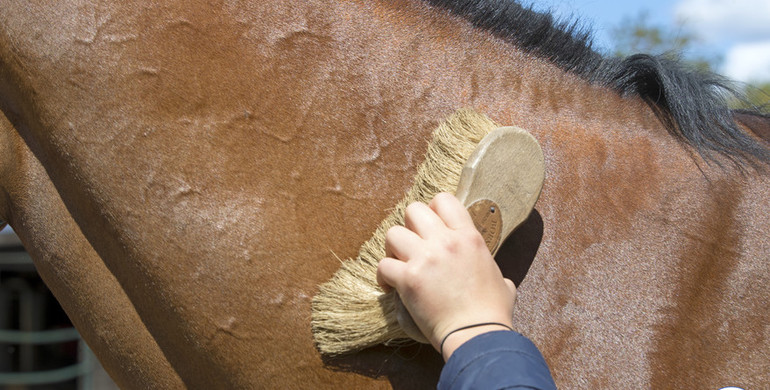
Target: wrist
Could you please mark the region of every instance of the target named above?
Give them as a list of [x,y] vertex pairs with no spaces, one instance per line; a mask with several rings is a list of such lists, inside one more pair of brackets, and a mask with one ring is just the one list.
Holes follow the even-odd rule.
[[454,351],[466,342],[479,335],[489,332],[503,330],[512,331],[512,327],[510,325],[502,323],[479,323],[461,327],[451,331],[444,336],[438,349],[445,361],[448,361]]

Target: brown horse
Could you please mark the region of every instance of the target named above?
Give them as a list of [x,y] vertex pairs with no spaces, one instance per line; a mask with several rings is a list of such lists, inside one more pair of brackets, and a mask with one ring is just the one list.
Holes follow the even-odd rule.
[[342,358],[324,358],[314,349],[309,324],[310,298],[339,265],[336,256],[351,257],[407,188],[434,126],[457,108],[472,106],[499,122],[529,129],[545,152],[547,180],[536,211],[497,257],[503,269],[520,284],[514,324],[541,348],[560,388],[757,387],[770,382],[770,239],[770,177],[763,171],[770,159],[766,140],[769,119],[750,111],[734,117],[720,97],[720,78],[689,72],[672,61],[646,56],[607,60],[591,50],[580,33],[512,3],[497,1],[422,2],[417,0],[324,2],[192,1],[81,2],[0,0],[0,107],[10,121],[1,121],[0,214],[17,231],[46,281],[114,379],[125,388],[425,388],[435,385],[442,361],[429,347],[375,348]]

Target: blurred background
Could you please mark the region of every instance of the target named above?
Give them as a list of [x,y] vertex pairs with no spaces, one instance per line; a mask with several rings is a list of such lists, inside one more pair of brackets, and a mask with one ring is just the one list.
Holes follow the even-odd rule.
[[37,273],[31,259],[12,230],[7,227],[0,231],[0,390],[118,390],[116,386],[72,325],[69,319]]
[[[694,66],[717,72],[737,82],[737,87],[746,94],[750,103],[758,106],[770,104],[770,0],[542,0],[524,3],[540,11],[551,11],[561,20],[576,21],[586,29],[593,31],[595,49],[607,55],[623,56],[636,53],[663,54],[680,57]],[[116,388],[72,326],[65,314],[37,275],[31,261],[18,240],[9,228],[0,232],[0,390],[87,389],[107,390]],[[732,104],[738,107],[747,104],[737,101]]]
[[[605,54],[622,56],[638,53],[663,54],[676,56],[698,67],[711,70],[734,80],[739,90],[745,93],[752,104],[758,106],[770,104],[770,0],[536,0],[524,2],[539,11],[550,11],[561,20],[572,21],[578,20],[579,25],[593,32],[595,49]],[[741,102],[733,102],[734,107],[742,106]]]

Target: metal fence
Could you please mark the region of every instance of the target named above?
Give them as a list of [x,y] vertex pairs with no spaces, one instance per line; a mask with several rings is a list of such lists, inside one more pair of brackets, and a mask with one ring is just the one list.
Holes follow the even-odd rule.
[[101,368],[92,353],[37,275],[32,261],[12,232],[4,231],[0,234],[0,389],[9,390],[46,389],[68,389],[89,390],[94,388],[93,374],[96,368]]

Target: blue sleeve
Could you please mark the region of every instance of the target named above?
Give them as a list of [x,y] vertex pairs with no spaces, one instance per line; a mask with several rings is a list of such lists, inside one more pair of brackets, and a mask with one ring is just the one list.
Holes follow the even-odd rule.
[[439,390],[458,389],[556,389],[553,379],[542,355],[535,345],[528,339],[519,333],[510,331],[494,331],[474,337],[456,349],[442,370],[438,386]]

